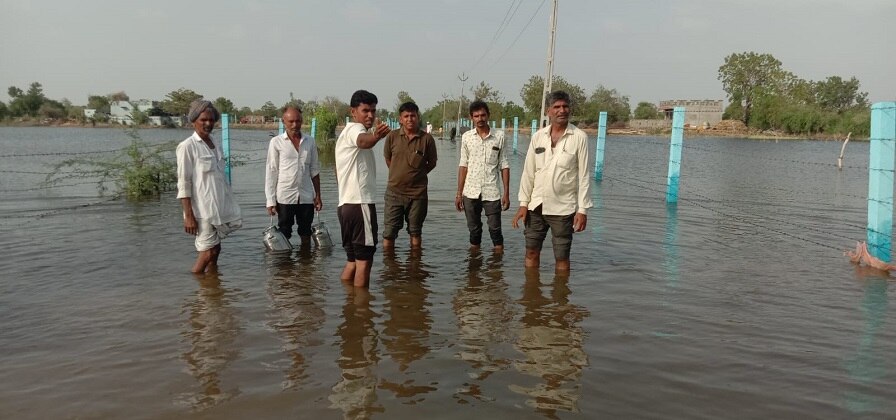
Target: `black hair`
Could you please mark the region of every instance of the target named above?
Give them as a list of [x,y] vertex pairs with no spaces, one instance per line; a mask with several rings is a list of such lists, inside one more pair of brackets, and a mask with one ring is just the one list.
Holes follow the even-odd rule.
[[400,105],[399,110],[399,114],[403,113],[404,112],[411,112],[420,114],[419,113],[419,107],[413,102],[408,101]]
[[472,116],[475,111],[484,110],[490,116],[490,111],[486,102],[479,100],[474,100],[469,106],[469,115]]
[[377,97],[372,93],[365,90],[356,90],[353,94],[350,100],[350,108],[356,108],[362,104],[366,104],[372,106],[377,105],[378,101]]

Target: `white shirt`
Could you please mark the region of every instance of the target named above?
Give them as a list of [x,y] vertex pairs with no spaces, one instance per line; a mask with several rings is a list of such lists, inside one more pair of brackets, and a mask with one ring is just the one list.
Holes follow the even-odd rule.
[[278,203],[285,204],[312,204],[316,194],[313,187],[312,178],[320,174],[320,165],[316,143],[310,136],[302,134],[297,151],[286,132],[270,140],[267,158],[265,182],[266,207],[272,207]]
[[542,204],[542,215],[568,215],[575,212],[586,214],[586,210],[593,206],[588,164],[590,155],[585,132],[570,124],[553,149],[551,145],[550,125],[537,131],[529,146],[523,168],[518,196],[521,205],[532,211]]
[[484,201],[493,201],[501,199],[501,192],[499,188],[500,174],[501,170],[509,167],[506,155],[506,145],[503,131],[490,129],[489,134],[483,139],[474,128],[462,134],[459,167],[468,167],[463,189],[463,196],[474,199],[480,198]]
[[338,137],[335,147],[335,162],[339,194],[339,206],[346,204],[370,204],[375,203],[376,170],[375,157],[372,149],[363,149],[357,146],[358,135],[368,132],[361,123],[349,122]]
[[210,149],[195,131],[192,136],[180,143],[176,149],[178,184],[178,190],[177,199],[190,197],[194,218],[206,220],[213,225],[220,225],[242,219],[239,205],[235,202],[230,185],[226,181],[224,170],[225,164],[220,142],[212,138],[215,149]]

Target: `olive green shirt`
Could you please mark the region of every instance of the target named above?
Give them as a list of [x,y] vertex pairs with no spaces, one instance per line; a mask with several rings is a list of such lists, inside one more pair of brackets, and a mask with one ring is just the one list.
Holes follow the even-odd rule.
[[421,130],[409,139],[402,128],[390,132],[385,138],[384,149],[385,160],[390,163],[387,190],[397,194],[411,198],[423,198],[427,195],[428,173],[435,168],[437,159],[437,151],[434,139],[431,135]]

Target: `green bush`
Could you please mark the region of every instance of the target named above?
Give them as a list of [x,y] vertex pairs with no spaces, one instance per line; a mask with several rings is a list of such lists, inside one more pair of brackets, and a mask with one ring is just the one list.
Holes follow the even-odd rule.
[[44,183],[48,185],[54,185],[66,179],[96,179],[98,191],[102,194],[108,191],[110,183],[115,185],[115,196],[124,196],[130,200],[142,200],[159,196],[163,192],[174,190],[177,184],[176,163],[173,153],[177,143],[173,141],[157,145],[150,145],[141,140],[135,128],[125,131],[131,140],[129,145],[121,150],[118,154],[110,158],[79,158],[69,159],[55,165],[53,170],[47,177]]
[[320,145],[322,141],[325,141],[336,137],[335,131],[339,121],[337,115],[331,111],[320,106],[316,111],[314,115],[316,119],[316,129],[315,138]]

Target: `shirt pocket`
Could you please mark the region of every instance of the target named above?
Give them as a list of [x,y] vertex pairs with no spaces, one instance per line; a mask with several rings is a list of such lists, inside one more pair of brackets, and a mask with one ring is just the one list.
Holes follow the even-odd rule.
[[420,150],[416,149],[412,149],[408,151],[408,163],[411,168],[415,169],[419,169],[423,163],[424,157],[424,152]]
[[577,169],[577,155],[569,153],[561,150],[556,158],[557,160],[557,166],[567,170],[573,170]]
[[216,161],[215,157],[210,155],[204,155],[198,157],[196,165],[200,173],[201,172],[208,172],[212,171],[215,167]]
[[500,156],[500,149],[496,146],[492,146],[494,147],[489,148],[487,152],[486,159],[486,164],[490,166],[496,165],[498,163]]

